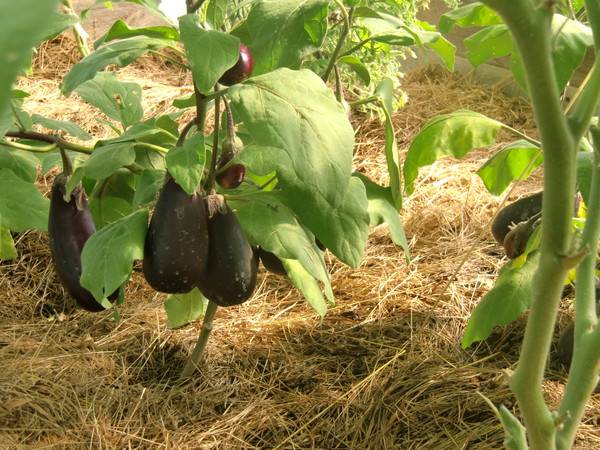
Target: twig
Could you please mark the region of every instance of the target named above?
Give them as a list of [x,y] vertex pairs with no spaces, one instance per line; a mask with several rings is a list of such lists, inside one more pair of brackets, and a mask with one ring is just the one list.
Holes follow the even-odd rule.
[[90,154],[93,152],[93,148],[80,145],[69,142],[59,136],[30,131],[8,131],[5,136],[8,137],[20,139],[26,139],[50,143],[64,149],[86,154]]
[[184,127],[180,133],[180,135],[177,141],[176,146],[182,146],[188,134],[194,126],[198,124],[198,119],[196,116],[195,118],[188,122]]
[[180,380],[189,379],[198,366],[203,353],[208,341],[211,332],[213,328],[213,319],[218,308],[217,304],[211,301],[209,301],[204,317],[201,331],[194,349],[185,366],[180,376]]
[[341,0],[334,0],[339,7],[343,16],[344,20],[344,26],[341,31],[338,41],[329,61],[328,65],[322,77],[323,81],[327,82],[328,79],[339,57],[345,41],[349,32],[351,28],[351,22],[354,9],[353,6],[348,13],[345,7]]

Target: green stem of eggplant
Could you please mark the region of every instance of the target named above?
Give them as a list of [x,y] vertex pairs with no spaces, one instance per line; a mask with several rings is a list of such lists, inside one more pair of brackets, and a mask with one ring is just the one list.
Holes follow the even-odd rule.
[[63,148],[59,148],[60,153],[62,161],[63,171],[64,175],[71,176],[73,172],[73,166],[71,161],[65,150]]
[[213,146],[211,154],[210,170],[207,182],[205,186],[205,190],[211,193],[215,185],[216,169],[218,153],[219,141],[220,117],[220,99],[216,99],[214,106],[214,115],[215,113],[214,121],[213,142]]
[[195,347],[180,376],[180,380],[184,380],[190,378],[198,367],[213,327],[213,319],[218,308],[217,304],[211,301],[210,301],[207,307],[204,317],[201,331]]
[[226,113],[227,127],[226,126],[227,133],[227,137],[232,143],[235,138],[235,125],[233,115],[228,101],[225,97],[223,98],[224,108]]

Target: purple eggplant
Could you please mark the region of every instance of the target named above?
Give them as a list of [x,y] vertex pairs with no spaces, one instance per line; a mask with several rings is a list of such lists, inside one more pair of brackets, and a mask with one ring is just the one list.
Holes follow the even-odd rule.
[[[82,308],[92,312],[99,312],[105,309],[94,297],[89,291],[81,286],[80,279],[82,269],[81,264],[81,253],[88,238],[95,233],[96,229],[93,218],[89,209],[86,196],[84,191],[80,186],[74,189],[68,202],[63,199],[66,191],[67,176],[63,172],[55,178],[51,191],[48,230],[50,248],[57,275],[66,290]],[[118,290],[110,296],[109,300],[114,301],[118,296]]]
[[146,238],[143,265],[143,271],[146,281],[157,291],[168,293],[185,293],[190,291],[197,285],[207,265],[208,249],[207,213],[203,197],[199,192],[189,196],[168,173],[165,183],[159,195]]

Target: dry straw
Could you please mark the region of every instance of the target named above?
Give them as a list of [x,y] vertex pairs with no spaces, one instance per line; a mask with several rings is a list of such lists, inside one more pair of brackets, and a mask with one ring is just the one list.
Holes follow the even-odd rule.
[[[175,331],[167,329],[162,304],[165,297],[151,291],[137,272],[128,286],[120,323],[112,323],[110,312],[94,315],[76,310],[60,288],[51,266],[46,235],[34,231],[17,236],[19,258],[0,265],[0,448],[144,448],[247,449],[251,448],[318,449],[486,449],[502,447],[503,434],[500,424],[479,393],[514,410],[514,399],[504,382],[501,370],[515,367],[524,321],[496,331],[488,341],[464,351],[459,344],[467,318],[481,296],[490,288],[504,258],[485,226],[500,200],[487,194],[474,171],[498,148],[479,150],[460,162],[446,158],[421,171],[415,194],[407,199],[402,213],[414,261],[407,265],[399,248],[392,244],[383,226],[374,230],[369,239],[364,261],[358,270],[351,270],[330,259],[329,263],[337,304],[321,322],[285,279],[262,272],[255,298],[240,307],[219,310],[202,369],[190,385],[174,384],[199,331],[199,323]],[[534,135],[531,113],[523,101],[504,97],[499,89],[479,86],[466,77],[432,69],[415,72],[402,81],[410,101],[394,118],[402,154],[425,121],[437,114],[461,108],[475,109]],[[98,113],[75,99],[63,99],[58,92],[59,78],[76,59],[67,38],[60,38],[37,54],[35,75],[21,84],[31,95],[26,108],[54,118],[74,120],[98,137],[110,136],[110,129],[97,121]],[[145,104],[152,113],[171,111],[170,99],[190,92],[189,78],[177,68],[146,57],[120,75],[143,84]],[[381,123],[359,116],[355,166],[382,183],[386,174]],[[600,448],[599,418],[600,397],[592,398],[577,441],[578,448]],[[557,402],[564,385],[564,371],[551,362],[546,390],[550,402]],[[473,246],[474,252],[440,301],[436,293],[454,272],[466,248]],[[540,186],[540,173],[518,188],[511,200]],[[561,327],[569,320],[569,307],[565,304]],[[40,179],[41,189],[47,190],[49,180]]]

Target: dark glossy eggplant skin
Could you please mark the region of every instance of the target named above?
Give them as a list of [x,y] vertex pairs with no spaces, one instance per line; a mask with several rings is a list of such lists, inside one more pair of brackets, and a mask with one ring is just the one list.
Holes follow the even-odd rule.
[[234,164],[229,167],[216,175],[216,180],[218,184],[222,187],[226,189],[233,189],[239,187],[243,181],[245,176],[245,166],[241,164]]
[[[81,253],[86,242],[91,235],[95,233],[96,229],[93,218],[89,209],[86,196],[82,188],[78,187],[73,191],[69,202],[64,201],[65,188],[68,177],[64,174],[59,174],[55,179],[51,191],[48,230],[50,249],[57,274],[61,282],[70,296],[74,298],[79,306],[91,312],[98,312],[106,309],[97,302],[91,293],[80,285],[81,269]],[[109,300],[115,300],[118,296],[118,291],[109,296]]]
[[258,264],[258,260],[253,251],[236,216],[228,206],[224,204],[222,213],[218,211],[209,219],[208,225],[209,233],[209,256],[207,268],[203,278],[198,287],[207,298],[220,306],[232,306],[241,304],[250,298],[255,288]]
[[143,272],[146,280],[152,288],[160,292],[169,293],[186,293],[193,289],[200,279],[206,267],[208,255],[207,213],[202,194],[196,193],[192,195],[187,194],[168,173],[164,184],[159,195],[146,237],[143,264]]
[[254,62],[252,54],[249,48],[245,44],[240,44],[240,49],[239,58],[235,65],[226,71],[219,80],[219,83],[228,87],[241,82],[248,78],[252,73],[254,65]]
[[505,237],[509,233],[511,225],[515,225],[521,222],[526,221],[537,214],[541,212],[542,206],[542,191],[530,196],[522,198],[506,206],[498,213],[491,226],[492,234],[498,243],[503,244]]
[[281,275],[287,275],[287,271],[285,269],[280,259],[274,254],[263,249],[259,247],[257,252],[264,267],[269,271],[276,274]]

